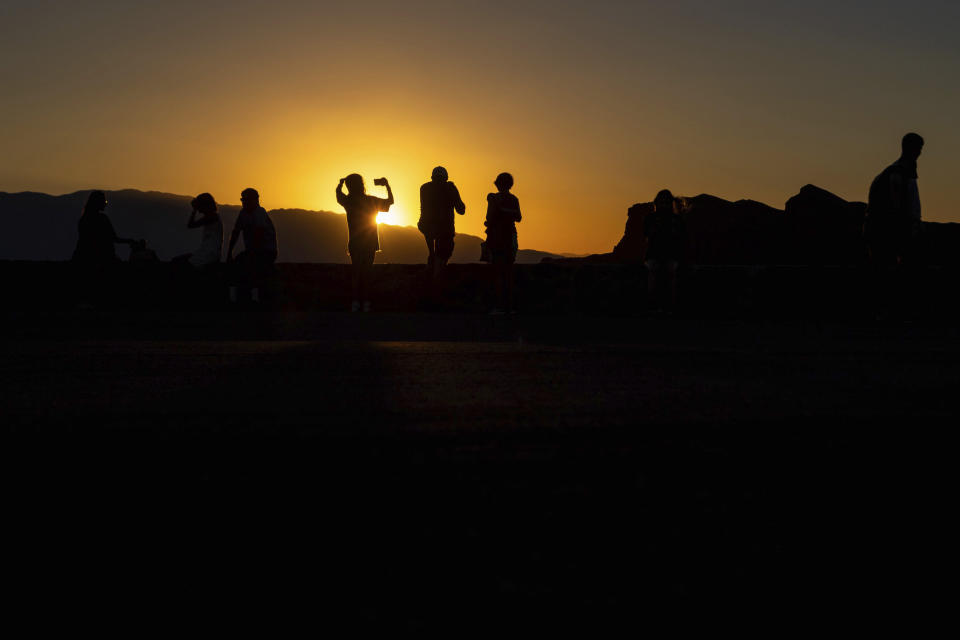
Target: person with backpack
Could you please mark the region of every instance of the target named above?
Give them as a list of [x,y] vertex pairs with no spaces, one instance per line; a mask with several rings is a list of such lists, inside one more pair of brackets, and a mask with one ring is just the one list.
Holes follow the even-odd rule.
[[893,267],[910,260],[914,255],[922,227],[920,198],[918,188],[917,162],[924,144],[923,138],[915,133],[909,133],[902,138],[900,158],[876,176],[870,186],[867,211],[864,226],[864,236],[872,262],[878,267]]
[[487,239],[485,245],[489,260],[493,267],[496,296],[496,303],[490,315],[499,315],[516,311],[513,267],[518,253],[518,240],[516,224],[522,219],[518,198],[510,192],[515,180],[510,173],[500,173],[493,182],[499,191],[487,195],[488,206],[485,223]]
[[[374,179],[374,185],[386,187],[388,197],[384,199],[366,194],[363,177],[355,173],[340,179],[336,192],[336,200],[345,210],[348,229],[348,249],[352,264],[352,280],[353,300],[351,306],[351,312],[368,312],[372,309],[369,294],[372,267],[376,254],[380,249],[377,218],[378,212],[387,212],[394,203],[394,197],[387,178]],[[345,184],[348,192],[342,192]]]
[[[252,302],[260,302],[260,289],[263,282],[272,273],[274,264],[278,256],[277,237],[274,225],[267,212],[260,204],[259,192],[252,188],[246,188],[241,194],[242,207],[236,219],[230,240],[227,255],[227,263],[236,262],[240,270],[240,281],[244,289],[249,291]],[[241,233],[243,237],[244,249],[234,260],[233,251]],[[237,287],[233,285],[230,289],[230,300],[236,302]]]
[[420,189],[420,204],[421,212],[417,227],[424,236],[428,249],[428,268],[435,280],[451,257],[454,249],[455,226],[454,212],[463,216],[466,208],[454,183],[448,180],[448,172],[443,166],[433,168],[430,182],[423,184]]
[[654,198],[654,210],[645,217],[643,224],[644,250],[644,259],[648,274],[648,294],[655,310],[661,312],[667,309],[671,310],[676,306],[677,290],[677,274],[680,262],[684,256],[686,244],[686,229],[684,223],[677,210],[676,199],[669,190],[663,189]]

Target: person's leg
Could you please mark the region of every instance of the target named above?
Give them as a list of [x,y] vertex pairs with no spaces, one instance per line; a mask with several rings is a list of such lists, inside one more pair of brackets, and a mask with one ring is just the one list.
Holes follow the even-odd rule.
[[491,273],[494,287],[494,299],[493,312],[502,311],[502,303],[504,295],[504,289],[503,266],[496,251],[491,251]]
[[361,260],[359,254],[355,252],[351,252],[351,282],[352,296],[351,311],[360,311],[361,281]]
[[424,234],[424,238],[428,249],[428,259],[427,264],[428,272],[433,273],[436,256],[434,239],[425,235]]
[[676,261],[671,261],[667,267],[667,275],[669,283],[669,305],[668,310],[673,311],[676,309],[677,295],[677,286],[678,264]]
[[452,255],[454,244],[454,240],[452,236],[448,237],[438,238],[436,242],[436,271],[435,276],[438,276],[442,270],[447,264]]
[[495,310],[506,312],[509,308],[509,287],[510,265],[505,256],[501,252],[494,253],[494,261],[497,287],[496,288],[497,293]]
[[361,299],[364,311],[370,311],[371,304],[370,293],[373,265],[375,258],[375,252],[369,252],[364,258],[361,270]]
[[658,296],[658,291],[657,264],[652,260],[647,260],[645,264],[647,271],[647,294],[648,304],[651,309],[657,309],[659,305]]

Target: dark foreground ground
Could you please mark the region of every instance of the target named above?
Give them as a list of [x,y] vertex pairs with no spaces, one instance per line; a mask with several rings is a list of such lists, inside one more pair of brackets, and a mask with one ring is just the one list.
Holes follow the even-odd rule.
[[45,624],[50,619],[116,621],[135,611],[139,631],[200,611],[218,627],[266,620],[273,630],[305,612],[316,630],[336,625],[441,628],[457,636],[474,629],[646,627],[654,617],[675,610],[674,621],[712,621],[707,604],[748,621],[781,611],[771,634],[837,615],[858,627],[924,623],[950,596],[940,580],[951,577],[946,551],[953,543],[954,439],[960,345],[956,329],[940,324],[871,325],[634,318],[489,317],[448,314],[13,312],[2,315],[2,357],[5,579],[15,595],[7,602]]

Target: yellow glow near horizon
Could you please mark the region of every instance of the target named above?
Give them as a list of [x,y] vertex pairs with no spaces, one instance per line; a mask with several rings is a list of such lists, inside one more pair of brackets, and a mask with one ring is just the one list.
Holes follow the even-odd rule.
[[377,216],[377,223],[398,226],[405,226],[411,224],[406,217],[404,211],[396,205],[393,205],[388,212],[380,212]]

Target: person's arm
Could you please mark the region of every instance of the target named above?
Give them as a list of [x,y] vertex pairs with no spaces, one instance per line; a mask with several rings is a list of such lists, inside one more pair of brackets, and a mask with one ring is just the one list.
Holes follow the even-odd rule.
[[133,245],[137,242],[135,239],[121,238],[117,235],[115,231],[111,221],[107,217],[106,221],[109,228],[109,232],[113,239],[113,243],[122,244]]
[[454,208],[456,212],[460,215],[465,215],[465,203],[463,202],[458,190],[455,185],[451,181],[450,186],[454,199]]
[[209,221],[205,214],[203,219],[197,220],[196,216],[198,212],[195,208],[191,212],[187,225],[188,229],[192,229],[200,227],[205,226]]
[[[513,201],[516,203],[515,206],[511,203],[510,207],[505,207],[501,206],[501,210],[506,218],[507,218],[514,222],[520,222],[522,217],[519,206],[519,202],[517,198],[513,196]],[[505,200],[509,200],[506,197]]]
[[237,219],[235,222],[231,235],[228,248],[226,260],[228,262],[232,261],[233,257],[233,250],[241,232],[240,216],[238,215]]
[[336,189],[336,200],[341,206],[345,206],[346,194],[342,191],[345,183],[345,178],[341,178]]
[[497,223],[497,219],[498,207],[495,194],[489,193],[487,197],[488,206],[484,224],[485,227],[489,228]]
[[388,196],[384,202],[386,207],[387,208],[383,210],[386,211],[394,204],[394,197],[389,181],[385,178],[383,178],[384,184],[386,188]]

